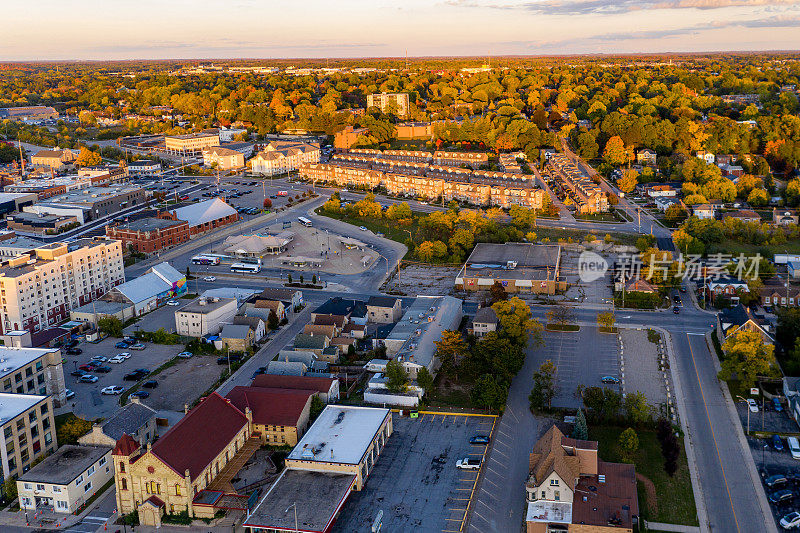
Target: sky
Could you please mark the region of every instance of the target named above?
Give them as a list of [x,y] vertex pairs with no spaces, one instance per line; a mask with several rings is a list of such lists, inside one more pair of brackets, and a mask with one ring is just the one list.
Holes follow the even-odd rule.
[[728,51],[800,50],[800,0],[329,0],[27,0],[4,4],[0,35],[0,61],[144,59],[370,57],[425,56],[475,56]]

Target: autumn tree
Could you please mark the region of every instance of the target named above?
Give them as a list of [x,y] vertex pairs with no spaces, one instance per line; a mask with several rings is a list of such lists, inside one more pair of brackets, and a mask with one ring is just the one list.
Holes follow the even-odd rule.
[[443,330],[439,340],[434,341],[437,350],[436,355],[442,363],[443,368],[451,369],[459,367],[463,358],[466,354],[468,349],[466,343],[461,335],[458,331],[447,330]]
[[603,311],[598,313],[597,317],[597,321],[598,325],[601,329],[609,330],[609,331],[613,329],[615,322],[615,314],[611,311]]
[[622,458],[624,462],[633,462],[634,455],[639,448],[639,439],[634,429],[628,428],[619,435],[617,444]]
[[533,345],[540,345],[543,343],[542,336],[543,327],[539,321],[532,318],[532,313],[530,308],[524,301],[517,297],[514,297],[508,300],[499,301],[492,305],[492,308],[496,313],[503,335],[507,337],[515,344],[522,347],[527,346],[529,337],[533,336]]
[[100,154],[97,153],[90,150],[85,146],[81,148],[79,154],[76,159],[75,164],[81,167],[87,167],[96,166],[100,164],[102,160]]
[[270,209],[272,206],[272,200],[269,198],[265,198],[263,201],[263,208],[268,209]]
[[556,368],[552,361],[548,359],[540,365],[539,369],[535,371],[533,377],[534,385],[529,397],[531,409],[550,409],[552,406],[552,400],[557,395],[556,374]]
[[721,364],[722,369],[720,373],[722,379],[737,379],[743,387],[750,387],[754,385],[757,377],[771,375],[776,372],[772,367],[774,360],[774,346],[770,344],[765,344],[760,334],[754,331],[739,331],[725,340],[722,346],[725,355]]
[[627,393],[623,402],[623,409],[626,417],[629,422],[635,425],[640,426],[651,420],[653,411],[645,396],[642,392],[636,391]]
[[621,137],[615,135],[608,140],[603,152],[603,158],[610,166],[618,167],[628,162],[628,153]]
[[617,185],[621,191],[627,194],[633,191],[637,185],[638,173],[635,169],[626,169],[622,171],[622,175],[617,181]]

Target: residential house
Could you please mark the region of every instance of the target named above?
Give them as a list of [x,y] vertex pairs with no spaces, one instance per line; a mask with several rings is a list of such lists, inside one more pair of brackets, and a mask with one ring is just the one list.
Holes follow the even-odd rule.
[[288,362],[284,361],[272,360],[267,365],[267,374],[272,374],[284,376],[297,376],[301,377],[305,375],[309,368],[303,363],[299,361]]
[[786,287],[784,280],[774,279],[765,282],[765,285],[759,291],[762,305],[766,306],[783,307],[792,307],[800,305],[800,288],[793,286]]
[[285,350],[280,350],[278,354],[275,358],[276,361],[291,362],[302,362],[306,367],[311,368],[313,364],[317,359],[317,355],[309,351]]
[[637,163],[644,166],[656,166],[657,160],[657,154],[654,150],[646,149],[647,148],[637,151]]
[[474,335],[479,338],[482,337],[491,332],[497,331],[499,320],[494,310],[490,307],[483,307],[478,310],[472,321],[472,330]]
[[142,403],[140,399],[135,397],[130,397],[128,403],[119,409],[112,415],[98,423],[93,424],[91,431],[78,439],[79,444],[87,446],[108,446],[110,450],[125,433],[145,445],[154,441],[157,435],[156,411],[148,406]]
[[254,331],[249,325],[233,324],[225,324],[218,336],[219,338],[215,343],[221,343],[220,349],[224,348],[232,352],[246,352],[252,346],[254,337]]
[[286,318],[286,309],[282,301],[276,300],[270,300],[258,299],[253,307],[258,310],[263,310],[269,316],[270,312],[274,312],[280,322]]
[[667,197],[675,197],[677,194],[677,190],[669,185],[664,184],[662,185],[654,185],[646,189],[647,194],[650,198]]
[[659,211],[664,212],[673,205],[682,205],[681,200],[673,197],[658,197],[654,199],[654,201],[656,207]]
[[188,222],[191,237],[199,235],[230,224],[237,222],[240,218],[237,211],[227,203],[218,198],[203,201],[160,213],[157,217],[172,220],[180,220]]
[[704,204],[699,204],[692,206],[692,215],[700,219],[713,219],[715,215],[715,209],[713,205],[708,203]]
[[730,276],[721,276],[714,279],[710,278],[706,285],[706,295],[711,298],[714,298],[722,296],[730,299],[733,304],[738,303],[739,300],[738,295],[739,292],[749,292],[749,287],[746,281]]
[[774,207],[772,211],[773,217],[773,224],[782,226],[791,225],[797,225],[800,220],[800,216],[796,209]]
[[402,315],[402,299],[389,296],[371,296],[367,302],[367,310],[368,322],[373,323],[381,323],[383,324],[397,322]]
[[338,335],[338,329],[335,325],[331,324],[325,325],[311,324],[307,324],[304,328],[303,333],[309,335],[323,335],[331,339]]
[[696,157],[704,161],[708,164],[714,164],[715,160],[715,155],[712,153],[705,151],[699,151],[696,153]]
[[800,278],[800,261],[787,261],[787,273],[792,279],[796,279]]
[[731,218],[739,220],[743,222],[751,222],[760,223],[761,219],[760,215],[756,212],[752,210],[746,209],[742,209],[734,211],[723,213],[723,220],[727,218]]
[[645,279],[641,278],[636,278],[628,281],[625,285],[625,291],[630,292],[636,292],[641,293],[654,294],[658,292],[657,287],[649,282]]
[[755,314],[748,308],[739,303],[734,307],[723,310],[717,314],[717,334],[721,344],[728,338],[742,331],[747,331],[756,332],[760,334],[765,344],[773,344],[775,340],[772,326],[762,317]]
[[244,316],[238,315],[233,318],[233,325],[247,325],[253,332],[253,342],[256,343],[260,341],[266,334],[266,323],[261,317],[255,316]]
[[257,297],[257,299],[274,300],[281,301],[288,310],[295,310],[303,305],[303,298],[301,290],[280,288],[265,288]]

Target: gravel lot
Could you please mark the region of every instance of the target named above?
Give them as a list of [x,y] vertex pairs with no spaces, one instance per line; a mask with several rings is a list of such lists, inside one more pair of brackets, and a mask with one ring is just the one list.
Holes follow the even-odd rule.
[[150,396],[145,400],[148,405],[157,410],[165,410],[182,411],[185,403],[190,405],[218,379],[226,366],[217,364],[215,356],[197,356],[180,361],[154,377],[158,382],[158,388],[148,390]]

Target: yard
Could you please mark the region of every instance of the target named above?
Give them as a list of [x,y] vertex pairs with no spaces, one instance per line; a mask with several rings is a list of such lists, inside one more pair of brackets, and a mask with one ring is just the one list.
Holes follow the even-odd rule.
[[[682,440],[680,438],[681,452],[678,462],[678,469],[673,478],[667,475],[663,467],[664,459],[654,430],[637,430],[640,446],[635,455],[634,462],[637,475],[640,513],[642,517],[650,521],[697,526],[699,525],[688,467]],[[626,428],[592,425],[589,430],[589,439],[599,441],[599,458],[611,462],[621,462],[617,441],[620,434]]]

